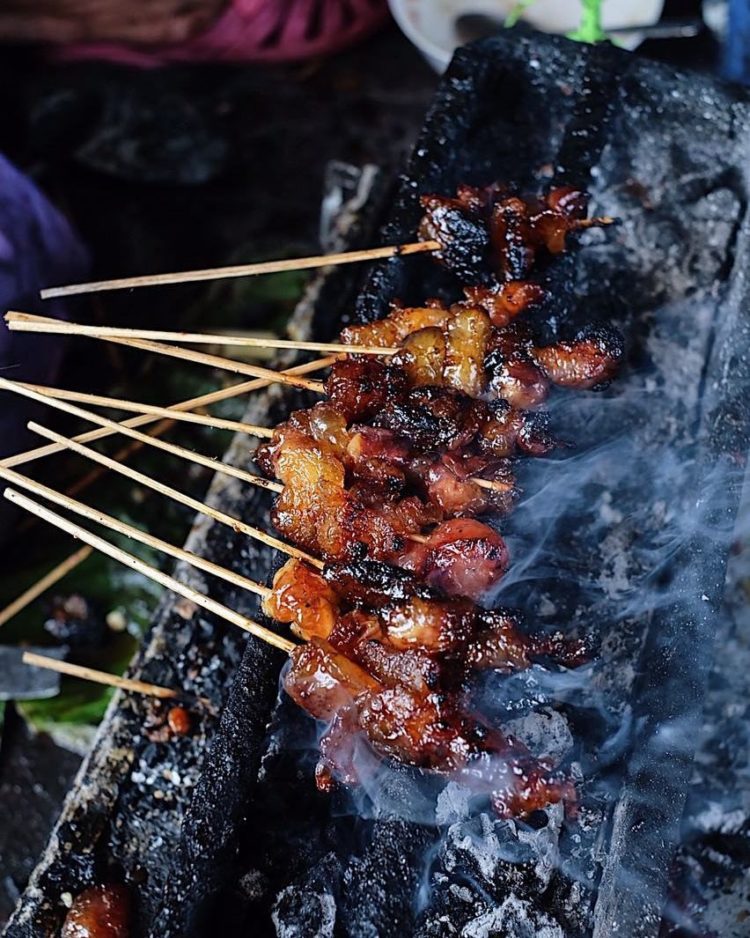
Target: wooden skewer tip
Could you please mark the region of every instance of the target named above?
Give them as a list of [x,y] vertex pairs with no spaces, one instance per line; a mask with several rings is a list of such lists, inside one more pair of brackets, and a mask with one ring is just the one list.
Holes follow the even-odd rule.
[[343,264],[362,262],[392,257],[439,250],[441,246],[438,241],[423,241],[402,245],[390,246],[325,255],[317,255],[303,258],[263,262],[169,273],[121,278],[45,288],[40,293],[42,299],[96,292],[140,287],[212,280],[227,278],[312,269]]
[[175,699],[186,696],[175,690],[135,679],[127,678],[31,652],[23,652],[22,661],[26,664],[107,686],[162,699]]

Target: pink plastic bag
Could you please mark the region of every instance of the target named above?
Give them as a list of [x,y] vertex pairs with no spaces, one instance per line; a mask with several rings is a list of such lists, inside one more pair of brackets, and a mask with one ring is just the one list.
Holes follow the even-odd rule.
[[90,43],[67,46],[55,51],[55,59],[62,60],[101,59],[142,67],[150,67],[180,62],[233,62],[292,61],[335,52],[365,37],[385,21],[388,15],[386,0],[229,0],[229,4],[214,24],[204,33],[184,43],[173,46],[139,47],[115,43]]

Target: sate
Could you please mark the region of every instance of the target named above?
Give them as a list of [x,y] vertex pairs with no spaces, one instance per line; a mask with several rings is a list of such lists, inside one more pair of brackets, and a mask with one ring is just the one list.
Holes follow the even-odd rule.
[[461,185],[454,197],[426,195],[420,199],[425,212],[419,227],[419,239],[439,241],[441,247],[436,256],[466,284],[485,283],[495,278],[499,282],[524,281],[542,254],[556,255],[564,251],[570,234],[590,227],[610,224],[613,220],[606,218],[587,219],[588,195],[572,187],[555,187],[543,196],[521,198],[502,185],[493,185],[481,188]]
[[[362,746],[373,756],[454,779],[489,798],[500,817],[526,815],[551,803],[575,804],[575,787],[559,770],[535,758],[519,741],[483,721],[472,706],[472,688],[483,671],[511,673],[538,663],[575,668],[588,656],[583,643],[560,634],[529,634],[511,610],[491,608],[511,560],[503,536],[481,515],[506,516],[519,496],[515,477],[521,460],[546,455],[557,446],[544,405],[553,389],[598,390],[613,379],[625,351],[619,332],[599,324],[552,342],[539,340],[528,314],[550,300],[535,279],[539,265],[565,250],[573,233],[611,220],[586,218],[586,194],[560,186],[537,198],[523,198],[498,185],[481,188],[461,186],[454,197],[424,196],[420,237],[440,241],[439,259],[463,281],[463,298],[453,304],[431,299],[414,308],[395,305],[381,321],[345,327],[339,339],[352,350],[332,364],[322,403],[293,413],[256,452],[261,471],[283,483],[271,516],[280,535],[326,561],[322,572],[294,558],[277,572],[263,611],[306,641],[293,652],[283,682],[287,694],[312,717],[325,723],[316,778],[319,788],[357,784]],[[358,344],[389,350],[381,356],[357,355]]]
[[290,623],[308,643],[295,651],[283,684],[288,694],[313,717],[329,725],[321,740],[321,758],[316,775],[318,786],[328,790],[335,782],[356,785],[355,748],[365,743],[380,756],[451,777],[479,790],[491,790],[492,805],[501,816],[524,814],[555,801],[575,802],[571,783],[533,758],[524,747],[469,714],[468,701],[470,674],[487,669],[509,671],[527,668],[532,660],[549,657],[569,665],[580,664],[586,652],[582,644],[558,636],[537,638],[524,635],[508,611],[486,611],[465,600],[447,599],[408,572],[370,561],[329,565],[322,574],[298,560],[289,560],[276,575],[271,596],[264,602],[264,610],[276,619]]

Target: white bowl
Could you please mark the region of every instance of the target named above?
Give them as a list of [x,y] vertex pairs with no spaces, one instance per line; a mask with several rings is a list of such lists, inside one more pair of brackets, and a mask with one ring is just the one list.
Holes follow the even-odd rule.
[[[494,17],[501,21],[516,5],[515,0],[389,0],[390,9],[400,28],[438,73],[444,71],[460,41],[455,29],[455,23],[458,17],[465,14],[482,14]],[[580,0],[536,0],[524,11],[523,20],[541,31],[566,34],[579,26],[582,6]],[[664,0],[604,0],[602,14],[603,28],[608,29],[654,24],[660,19]],[[618,44],[631,49],[640,44],[642,38],[637,32],[618,35]]]

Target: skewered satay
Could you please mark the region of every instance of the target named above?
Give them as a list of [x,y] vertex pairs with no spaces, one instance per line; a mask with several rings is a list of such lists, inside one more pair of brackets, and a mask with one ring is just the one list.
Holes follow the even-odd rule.
[[411,385],[442,385],[486,401],[503,400],[518,408],[536,407],[547,398],[550,384],[568,388],[586,389],[605,386],[615,373],[623,352],[622,339],[617,331],[608,326],[589,327],[571,339],[543,347],[537,344],[531,331],[518,322],[493,325],[490,293],[482,288],[466,291],[473,298],[447,308],[439,304],[418,308],[394,308],[385,319],[362,325],[346,327],[341,334],[342,342],[353,346],[363,344],[401,349],[388,363],[392,369],[400,365]]
[[425,212],[419,227],[420,240],[438,241],[441,247],[434,256],[466,283],[486,283],[494,277],[501,282],[525,280],[541,253],[556,255],[565,250],[568,237],[571,233],[590,227],[611,224],[610,218],[587,219],[588,195],[572,187],[553,187],[545,195],[521,198],[502,185],[495,184],[485,187],[459,186],[454,197],[426,195],[420,199]]
[[545,806],[562,801],[572,806],[576,803],[573,782],[532,756],[520,742],[486,725],[466,712],[462,695],[443,691],[417,690],[401,683],[387,688],[351,660],[318,638],[292,652],[291,665],[284,677],[284,687],[289,696],[310,715],[329,724],[320,741],[321,757],[316,770],[316,783],[321,790],[329,790],[336,781],[352,787],[359,782],[354,751],[362,739],[377,755],[461,781],[481,793],[489,792],[494,810],[503,817],[524,815]]
[[[293,631],[305,638],[316,637],[325,640],[370,671],[367,661],[380,666],[365,646],[376,644],[395,652],[419,651],[441,663],[444,674],[455,685],[466,679],[468,670],[517,670],[527,668],[533,659],[548,658],[566,666],[576,666],[586,658],[586,648],[579,640],[566,640],[558,633],[551,636],[536,636],[523,634],[515,615],[508,610],[486,610],[465,599],[450,598],[430,587],[412,573],[380,562],[368,561],[328,564],[321,573],[301,561],[290,560],[275,575],[272,589],[263,602],[263,610],[275,620],[292,625]],[[389,683],[383,675],[375,674],[382,682]]]
[[[459,451],[439,453],[435,439],[425,440],[433,446],[427,451],[419,449],[420,437],[411,439],[405,434],[389,429],[362,424],[348,426],[344,413],[327,400],[307,410],[294,411],[287,421],[277,426],[269,444],[262,445],[256,455],[257,463],[268,476],[278,476],[286,456],[298,449],[306,447],[337,459],[342,466],[348,480],[361,480],[382,490],[382,497],[391,500],[400,497],[407,491],[415,491],[430,505],[440,510],[436,520],[457,516],[490,512],[508,512],[515,499],[515,482],[509,459],[471,451],[466,447]],[[482,480],[495,482],[492,486],[482,487]],[[415,398],[406,405],[417,406]],[[444,423],[451,415],[444,413]]]

